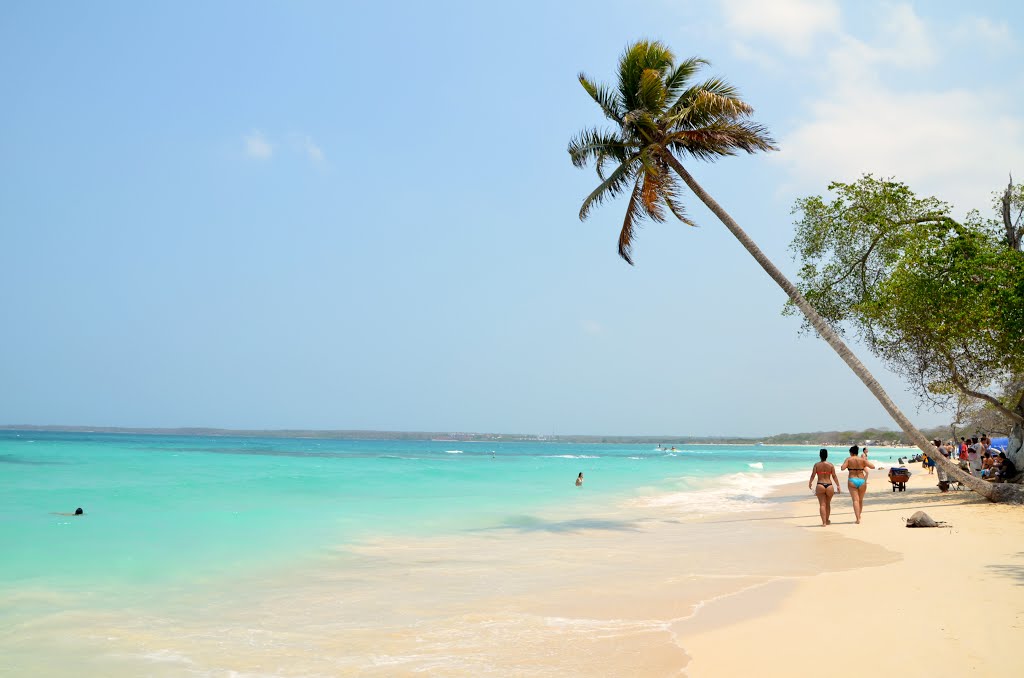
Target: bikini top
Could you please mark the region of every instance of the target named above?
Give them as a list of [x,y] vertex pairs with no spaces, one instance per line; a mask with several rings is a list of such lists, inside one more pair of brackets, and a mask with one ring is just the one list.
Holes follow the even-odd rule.
[[858,467],[854,467],[850,465],[847,466],[847,471],[851,472],[855,471],[859,471],[863,472],[867,470],[867,467],[865,466]]

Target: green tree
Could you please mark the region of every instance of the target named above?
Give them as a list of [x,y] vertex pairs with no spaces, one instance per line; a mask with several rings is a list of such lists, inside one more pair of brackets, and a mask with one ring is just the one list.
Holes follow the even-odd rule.
[[874,354],[915,386],[922,398],[948,406],[951,400],[977,420],[982,411],[995,413],[1011,424],[1009,456],[1020,464],[1024,434],[1024,254],[1021,250],[1021,217],[1024,190],[1012,184],[994,199],[994,210],[1001,218],[986,218],[973,210],[962,223],[952,218],[950,206],[934,197],[918,197],[904,183],[865,176],[855,182],[830,184],[831,201],[816,195],[798,200],[793,211],[799,215],[792,250],[802,263],[799,286],[806,297],[833,326],[856,333]]
[[[601,183],[583,202],[579,218],[585,219],[593,207],[619,195],[630,194],[618,242],[619,255],[632,264],[632,247],[637,224],[646,217],[661,223],[670,213],[685,223],[691,223],[684,210],[677,177],[708,207],[806,316],[808,321],[850,367],[911,439],[925,452],[933,449],[925,436],[915,428],[839,336],[721,206],[698,184],[680,160],[710,160],[744,151],[750,153],[775,150],[774,142],[766,128],[749,120],[753,110],[730,84],[716,77],[695,82],[694,77],[706,61],[695,57],[676,62],[673,53],[660,42],[640,41],[629,45],[619,61],[617,87],[597,84],[581,73],[579,81],[610,123],[607,127],[586,129],[570,141],[568,150],[574,165],[582,168],[593,162]],[[1024,494],[1014,495],[1004,489],[965,475],[950,464],[950,473],[990,499],[1024,501]]]

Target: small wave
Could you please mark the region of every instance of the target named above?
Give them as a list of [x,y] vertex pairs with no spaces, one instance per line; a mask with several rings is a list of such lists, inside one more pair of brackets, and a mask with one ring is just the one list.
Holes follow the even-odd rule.
[[626,631],[647,631],[657,629],[663,629],[668,625],[663,622],[658,621],[615,619],[597,619],[554,617],[545,617],[544,622],[547,627],[556,630],[583,630],[591,632],[601,632],[620,633]]
[[190,658],[172,650],[162,649],[140,655],[144,658],[152,662],[159,663],[178,663],[188,665],[194,665],[195,662]]
[[576,459],[595,459],[600,457],[591,455],[543,455],[542,458],[553,458]]
[[641,460],[642,458],[643,457],[631,456],[627,458],[633,460]]
[[803,476],[803,471],[772,474],[746,472],[725,476],[717,480],[713,486],[690,490],[640,497],[630,503],[640,506],[677,509],[693,515],[759,510],[767,505],[764,499],[778,486],[799,481]]
[[448,454],[463,454],[463,451],[459,450],[446,450],[445,452]]
[[763,470],[764,467],[762,462],[752,462],[754,463],[750,463],[747,465],[751,468]]

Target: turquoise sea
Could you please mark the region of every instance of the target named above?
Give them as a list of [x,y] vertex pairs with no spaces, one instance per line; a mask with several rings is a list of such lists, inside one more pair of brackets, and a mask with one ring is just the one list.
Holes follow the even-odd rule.
[[[183,599],[223,593],[229,583],[303,571],[310,563],[332,557],[331,576],[346,568],[344,554],[370,543],[402,544],[527,530],[549,524],[601,527],[619,510],[643,510],[652,515],[696,516],[764,507],[772,487],[803,477],[817,457],[815,449],[804,447],[679,446],[675,452],[648,445],[572,444],[552,442],[497,442],[346,440],[5,431],[0,432],[0,548],[0,628],[14,629],[8,636],[0,631],[0,652],[27,653],[45,638],[44,625],[96,624],[100,613],[129,605],[135,618]],[[573,486],[578,472],[585,474],[583,488]],[[73,650],[81,655],[92,641],[83,641]],[[80,506],[85,516],[66,516]]]
[[[690,446],[670,452],[647,445],[616,446],[534,442],[497,443],[208,437],[0,431],[0,472],[5,480],[0,500],[0,540],[7,547],[0,568],[2,586],[92,587],[216,575],[384,534],[426,535],[510,524],[535,511],[569,502],[583,506],[711,488],[715,481],[782,473],[807,467],[815,460],[807,448]],[[757,497],[741,483],[733,486],[735,499],[755,501]],[[79,507],[86,512],[83,518],[54,515]],[[584,491],[575,491],[576,473],[584,472]]]

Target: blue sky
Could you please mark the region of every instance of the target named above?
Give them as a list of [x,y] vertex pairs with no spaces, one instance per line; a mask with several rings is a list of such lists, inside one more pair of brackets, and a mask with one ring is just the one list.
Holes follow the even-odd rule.
[[[572,167],[564,147],[578,129],[601,122],[598,111],[576,82],[577,71],[607,81],[626,42],[642,37],[662,39],[681,56],[701,55],[741,90],[780,141],[781,152],[690,169],[786,272],[796,271],[789,255],[792,200],[868,171],[894,176],[965,209],[985,206],[1011,170],[1024,175],[1022,11],[1010,2],[813,2],[809,0],[615,3],[591,2],[280,3],[7,3],[0,11],[0,301],[5,312],[0,347],[0,423],[716,435],[891,425],[883,410],[822,341],[798,334],[799,320],[779,316],[784,296],[701,204],[690,202],[697,230],[674,223],[644,227],[630,268],[614,254],[624,204],[605,205],[584,224],[575,215],[596,177]],[[899,403],[922,424],[940,423],[946,415],[920,410],[899,380],[858,351]]]

